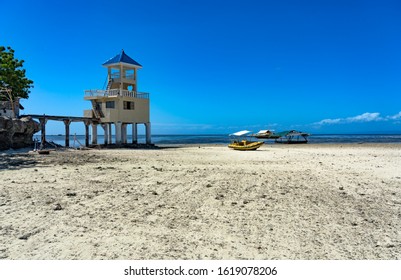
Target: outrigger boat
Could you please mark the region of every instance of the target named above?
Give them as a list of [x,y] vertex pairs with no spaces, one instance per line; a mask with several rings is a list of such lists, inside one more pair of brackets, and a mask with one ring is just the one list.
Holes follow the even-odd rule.
[[247,151],[251,150],[255,150],[262,146],[264,142],[255,141],[251,141],[246,139],[247,137],[251,137],[250,133],[252,132],[250,131],[244,130],[229,135],[232,139],[230,144],[227,146],[235,150]]
[[294,131],[296,130],[292,130],[290,131],[286,131],[275,134],[277,136],[278,136],[276,140],[275,141],[276,143],[293,144],[304,144],[308,142],[308,141],[307,137],[311,135],[309,133]]
[[281,136],[275,135],[273,131],[269,130],[260,130],[258,133],[250,135],[252,136],[259,139],[276,139],[280,137]]

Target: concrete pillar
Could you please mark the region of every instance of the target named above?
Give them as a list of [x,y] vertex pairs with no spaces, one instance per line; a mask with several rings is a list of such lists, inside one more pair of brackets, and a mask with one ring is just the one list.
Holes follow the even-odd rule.
[[63,120],[63,121],[65,125],[65,147],[69,147],[70,145],[69,139],[70,133],[70,127],[71,121],[70,119],[67,119]]
[[46,141],[46,126],[45,128],[47,120],[44,116],[43,118],[39,118],[41,129],[41,142],[40,149],[43,149],[44,147],[44,145]]
[[118,145],[122,143],[122,123],[120,122],[116,122],[115,125],[115,132],[116,144]]
[[145,123],[146,131],[146,144],[151,144],[151,126],[150,121],[149,123]]
[[88,147],[89,145],[89,129],[90,121],[84,121],[85,129],[85,146]]
[[108,143],[111,144],[112,144],[112,124],[110,123],[106,124],[108,125]]
[[137,123],[132,123],[132,142],[133,144],[137,144],[138,140],[137,129]]
[[123,144],[127,144],[127,124],[124,124],[123,122],[122,127],[122,142]]
[[97,144],[97,123],[92,123],[92,144],[95,145]]
[[104,143],[105,145],[109,144],[109,126],[106,122],[106,124],[101,124],[102,127],[104,131]]

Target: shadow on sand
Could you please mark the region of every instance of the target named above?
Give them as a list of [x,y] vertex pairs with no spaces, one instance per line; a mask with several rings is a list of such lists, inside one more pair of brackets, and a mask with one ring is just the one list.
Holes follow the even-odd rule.
[[0,170],[11,169],[15,170],[17,169],[28,168],[32,167],[38,163],[38,162],[34,157],[33,155],[27,154],[4,154],[0,156]]

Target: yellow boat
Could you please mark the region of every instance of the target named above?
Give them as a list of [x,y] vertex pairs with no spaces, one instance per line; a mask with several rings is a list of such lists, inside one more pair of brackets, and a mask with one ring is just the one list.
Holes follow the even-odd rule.
[[247,151],[251,150],[255,150],[262,146],[265,143],[263,142],[257,142],[251,141],[244,140],[237,142],[238,141],[234,141],[227,146],[235,150]]
[[229,135],[235,137],[228,146],[228,147],[233,149],[236,150],[246,151],[255,150],[257,149],[264,144],[264,142],[254,141],[250,141],[245,139],[241,139],[239,138],[243,138],[250,133],[252,132],[245,130],[244,131],[240,131]]

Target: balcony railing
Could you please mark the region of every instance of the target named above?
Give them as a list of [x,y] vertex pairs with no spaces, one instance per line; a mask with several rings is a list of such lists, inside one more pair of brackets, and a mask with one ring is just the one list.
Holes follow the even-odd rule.
[[[121,74],[118,72],[114,73],[112,73],[110,74],[110,78],[115,79],[119,79],[121,78]],[[134,78],[134,74],[132,73],[125,73],[125,75],[122,75],[123,78],[133,80]]]
[[149,99],[149,93],[142,92],[138,92],[126,90],[115,89],[111,89],[109,90],[85,90],[85,97],[107,97],[120,96],[137,98],[144,99]]

